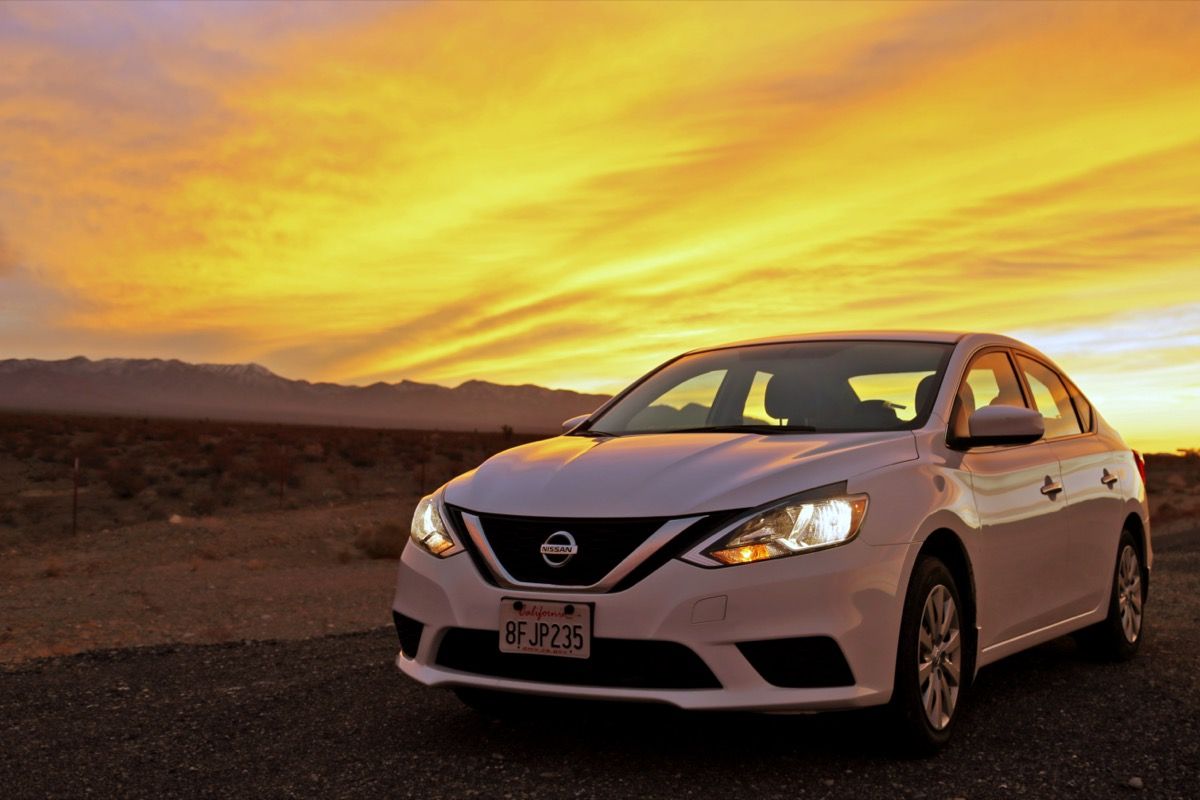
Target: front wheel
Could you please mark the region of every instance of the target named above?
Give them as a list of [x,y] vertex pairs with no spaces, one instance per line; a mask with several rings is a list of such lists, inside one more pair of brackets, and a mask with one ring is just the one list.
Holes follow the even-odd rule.
[[942,561],[933,557],[924,557],[917,563],[906,595],[898,645],[895,685],[889,711],[903,749],[918,755],[933,754],[949,741],[966,680],[969,663],[963,628],[962,604],[955,580]]
[[1089,650],[1096,655],[1109,660],[1122,661],[1130,659],[1135,655],[1143,638],[1145,591],[1140,555],[1131,532],[1123,530],[1118,544],[1117,555],[1110,592],[1108,614],[1104,620],[1080,632],[1079,641]]

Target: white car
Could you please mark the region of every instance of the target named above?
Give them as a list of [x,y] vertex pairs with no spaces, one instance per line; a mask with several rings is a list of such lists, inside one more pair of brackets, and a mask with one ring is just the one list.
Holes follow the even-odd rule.
[[913,747],[929,752],[948,741],[965,690],[980,667],[1070,631],[1112,658],[1129,658],[1140,644],[1152,553],[1142,462],[1052,360],[1016,339],[981,333],[857,332],[777,338],[691,351],[658,367],[589,416],[567,421],[564,435],[509,449],[420,500],[401,562],[393,608],[400,644],[397,668],[424,684],[454,688],[470,705],[493,709],[521,694],[668,703],[682,708],[791,712],[885,705]]

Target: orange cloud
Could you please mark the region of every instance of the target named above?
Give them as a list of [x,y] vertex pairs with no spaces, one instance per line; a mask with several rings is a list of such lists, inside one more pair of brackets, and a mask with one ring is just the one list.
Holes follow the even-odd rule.
[[[1147,448],[1200,444],[1200,422],[1150,422],[1149,397],[1183,403],[1200,391],[1200,273],[1195,247],[1200,229],[1200,11],[1190,4],[537,4],[4,4],[0,12],[0,241],[6,242],[0,287],[35,308],[0,324],[0,345],[30,355],[139,354],[261,361],[289,375],[336,380],[530,381],[586,389],[614,389],[674,352],[704,343],[792,331],[870,327],[957,327],[1021,332],[1063,359],[1109,417]],[[1144,320],[1172,319],[1174,340]]]

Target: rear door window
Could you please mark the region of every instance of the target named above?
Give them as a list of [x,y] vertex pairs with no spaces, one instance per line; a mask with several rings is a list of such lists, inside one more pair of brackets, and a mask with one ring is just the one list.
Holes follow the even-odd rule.
[[1049,439],[1078,434],[1083,432],[1064,381],[1059,375],[1047,366],[1026,356],[1018,354],[1017,358],[1022,372],[1030,389],[1035,407],[1045,420],[1045,438]]

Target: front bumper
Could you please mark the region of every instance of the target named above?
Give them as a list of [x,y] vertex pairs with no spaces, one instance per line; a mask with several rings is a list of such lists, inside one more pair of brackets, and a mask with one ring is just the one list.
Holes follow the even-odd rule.
[[[399,670],[429,686],[472,687],[555,696],[667,703],[685,709],[796,711],[859,707],[886,703],[891,695],[903,592],[912,561],[911,545],[871,546],[859,540],[832,549],[756,564],[708,569],[673,559],[628,589],[610,594],[500,588],[484,581],[468,554],[438,559],[409,544],[401,559],[393,610],[424,625],[414,658],[402,652],[395,659]],[[636,688],[510,679],[446,668],[438,663],[439,648],[453,629],[497,632],[502,597],[593,603],[593,638],[682,644],[699,657],[719,682],[720,688]],[[795,637],[829,637],[843,653],[853,678],[847,685],[795,689],[771,684],[749,661],[737,643]]]

